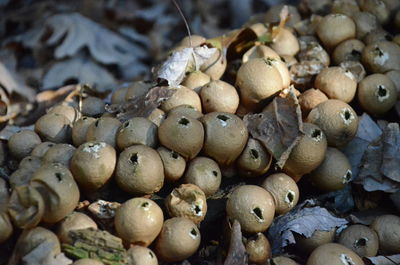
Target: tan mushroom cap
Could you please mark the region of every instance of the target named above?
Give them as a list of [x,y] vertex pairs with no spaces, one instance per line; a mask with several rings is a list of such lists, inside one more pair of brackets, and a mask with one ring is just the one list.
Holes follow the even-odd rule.
[[335,243],[328,243],[323,245],[322,245],[317,248],[312,252],[307,261],[307,265],[330,265],[345,264],[360,265],[364,265],[364,263],[360,257],[356,253],[342,245]]
[[374,221],[370,226],[377,234],[379,239],[379,251],[383,254],[394,254],[400,252],[400,217],[395,215],[384,215],[377,217]]
[[241,101],[247,105],[251,106],[260,102],[260,101],[270,97],[279,92],[283,89],[283,81],[280,73],[274,65],[268,60],[260,58],[256,58],[250,60],[242,65],[237,72],[236,83],[239,89],[240,97]]
[[356,35],[356,28],[355,24],[353,20],[347,16],[343,14],[330,14],[322,18],[316,29],[316,32],[319,38],[327,49],[332,49],[336,46],[341,42],[348,39],[354,38]]
[[319,104],[329,99],[328,98],[323,92],[322,93],[319,89],[311,88],[307,90],[300,94],[299,99],[298,97],[300,107],[304,116],[307,116],[308,113]]
[[167,118],[160,126],[158,130],[158,137],[161,144],[166,147],[180,154],[186,159],[194,159],[201,150],[203,146],[204,138],[204,130],[203,126],[201,122],[188,116],[184,115],[172,115]]
[[299,235],[295,234],[296,246],[297,249],[308,254],[318,247],[324,244],[334,242],[335,238],[336,228],[334,228],[328,231],[316,230],[315,230],[311,237],[307,238],[301,235]]
[[108,144],[115,148],[116,146],[116,136],[119,129],[121,125],[121,123],[118,119],[111,117],[103,117],[98,119],[90,125],[87,131],[86,140],[87,142],[91,141],[104,142]]
[[183,104],[189,105],[195,108],[197,111],[202,112],[202,110],[201,101],[199,96],[195,91],[184,86],[177,86],[179,87],[170,88],[176,91],[175,92],[169,99],[168,99],[161,104],[160,109],[161,109],[166,112],[170,111],[173,108],[180,105],[185,105]]
[[39,144],[32,150],[31,155],[37,157],[42,158],[47,151],[53,146],[55,145],[55,143],[47,141]]
[[71,135],[71,123],[69,119],[65,116],[61,114],[55,113],[47,113],[37,120],[35,124],[35,132],[39,135],[45,140],[57,143],[69,142]]
[[236,163],[240,171],[244,176],[253,177],[259,176],[267,172],[270,167],[272,161],[272,157],[263,145],[257,140],[253,138],[249,137],[246,146],[241,154],[237,159]]
[[337,65],[345,61],[359,61],[361,58],[361,54],[365,46],[365,44],[359,40],[357,39],[351,39],[344,41],[338,45],[336,47],[332,54],[332,58],[334,63]]
[[201,89],[201,87],[205,85],[211,81],[211,77],[206,74],[200,71],[196,71],[189,73],[182,82],[181,84],[186,87],[193,90],[198,94]]
[[139,144],[146,145],[150,147],[155,148],[157,144],[157,131],[158,127],[152,122],[148,119],[143,117],[135,117],[123,123],[118,131],[117,136],[117,146],[122,150],[130,146]]
[[148,119],[155,124],[158,128],[162,122],[163,121],[164,121],[166,117],[166,113],[162,110],[158,108],[156,108],[147,116],[147,120]]
[[[392,70],[390,71],[385,73],[386,76],[389,77],[395,86],[397,91],[397,99],[400,100],[400,70]],[[400,12],[399,13],[400,15]]]
[[190,105],[184,104],[185,105],[180,105],[173,108],[168,112],[168,116],[177,115],[181,115],[190,117],[194,119],[198,119],[203,116],[203,113],[200,112]]
[[296,37],[289,29],[285,28],[281,28],[280,30],[279,28],[279,33],[275,36],[270,45],[271,48],[281,56],[284,55],[289,55],[293,56],[297,54],[300,50],[300,46],[298,41]]
[[252,59],[259,58],[272,58],[276,60],[280,60],[280,57],[278,53],[277,53],[271,48],[265,45],[256,45],[251,48],[245,53],[244,54],[242,58],[242,62],[245,63],[250,60]]
[[186,218],[182,217],[175,217],[165,221],[161,231],[158,237],[155,242],[154,246],[154,250],[158,258],[163,261],[168,262],[172,262],[181,261],[189,257],[195,253],[200,246],[201,238],[200,232],[195,224],[190,220]]
[[380,26],[375,16],[369,12],[357,12],[352,15],[353,22],[354,20],[356,27],[356,37],[361,40],[370,32],[375,30]]
[[248,254],[248,258],[250,263],[255,264],[265,264],[267,260],[271,257],[271,247],[269,242],[265,235],[261,233],[257,233],[256,235],[251,237],[247,239],[245,245],[246,251]]
[[125,202],[121,207],[117,209],[115,217],[115,227],[118,235],[124,240],[129,243],[146,247],[150,245],[160,232],[162,228],[164,219],[163,213],[160,207],[152,200],[144,198],[135,198]]
[[325,134],[328,142],[328,145],[333,146],[343,146],[352,140],[355,135],[357,131],[358,125],[358,117],[354,110],[353,110],[351,106],[340,100],[331,99],[321,103],[312,109],[305,121],[311,123],[313,123],[320,127]]
[[117,158],[115,149],[104,142],[86,142],[78,147],[72,158],[70,169],[76,181],[80,187],[88,191],[94,191],[99,189],[105,185],[111,177],[115,168]]
[[160,190],[164,183],[164,172],[163,163],[160,156],[156,150],[144,145],[134,145],[125,149],[124,151],[120,153],[117,164],[115,174],[115,178],[118,185],[121,189],[132,194],[140,195],[151,194]]
[[44,199],[45,205],[45,211],[41,221],[48,223],[56,223],[73,211],[78,204],[80,197],[80,192],[78,186],[69,170],[61,164],[49,163],[41,166],[33,175],[30,184],[39,191]]
[[10,220],[7,210],[7,206],[9,199],[9,193],[6,181],[5,180],[1,178],[0,181],[0,244],[4,242],[12,235],[13,231],[13,227]]
[[178,180],[184,175],[186,167],[186,161],[181,155],[162,146],[161,146],[157,148],[158,152],[162,161],[164,170],[165,181],[172,182],[174,182]]
[[292,259],[288,257],[282,256],[278,256],[273,258],[267,261],[267,265],[297,265],[299,264]]
[[233,114],[221,112],[214,112],[204,115],[201,119],[204,127],[205,135],[204,145],[202,151],[208,156],[212,158],[221,165],[227,165],[232,164],[241,153],[245,147],[248,137],[248,131],[242,119]]
[[184,182],[196,185],[204,192],[207,197],[212,195],[217,192],[219,188],[221,183],[222,175],[219,165],[211,158],[198,156],[189,162],[189,164],[184,176]]
[[360,6],[361,10],[372,13],[377,19],[378,22],[382,25],[386,24],[389,20],[390,18],[390,11],[386,5],[386,1],[365,0],[364,1],[360,1]]
[[337,99],[347,103],[351,102],[354,97],[356,93],[357,86],[357,82],[355,78],[351,72],[340,67],[334,67],[324,68],[317,76],[314,83],[315,88],[320,90],[326,94],[330,99]]
[[61,243],[66,243],[71,244],[72,242],[72,238],[68,235],[70,231],[82,229],[91,228],[97,229],[97,224],[87,215],[83,213],[74,211],[67,215],[63,220],[59,222],[57,229],[57,235]]
[[173,217],[184,217],[189,219],[198,225],[205,218],[207,211],[207,207],[206,196],[202,190],[197,186],[193,184],[181,184],[180,186],[172,190],[172,191],[167,197],[165,201],[165,205],[170,216]]
[[72,157],[76,149],[75,147],[69,144],[56,144],[48,149],[48,150],[44,155],[42,158],[42,162],[45,163],[58,163],[63,165],[68,168],[69,168]]
[[359,84],[357,96],[359,102],[362,108],[366,111],[372,114],[377,115],[381,115],[389,111],[396,104],[398,96],[398,92],[394,84],[391,79],[387,76],[383,74],[373,74],[364,78]]
[[15,133],[9,138],[8,143],[8,147],[10,152],[12,156],[19,160],[22,159],[30,154],[35,147],[42,142],[38,134],[37,134],[33,131],[28,130],[25,130]]
[[275,212],[275,205],[273,197],[271,193],[261,187],[253,185],[244,185],[236,188],[228,199],[226,205],[226,211],[229,218],[238,220],[241,225],[242,231],[249,233],[263,232],[271,225]]
[[87,96],[82,102],[82,110],[81,108],[82,115],[92,117],[98,117],[102,115],[105,111],[105,102],[100,98],[92,96]]
[[378,252],[379,246],[379,241],[377,233],[373,230],[367,226],[358,224],[347,226],[347,228],[341,232],[338,242],[339,243],[354,251],[356,253],[361,257],[369,257],[376,256]]
[[127,254],[128,265],[158,265],[158,261],[157,257],[154,252],[150,249],[145,247],[139,246],[133,246],[128,249]]
[[283,214],[289,211],[296,206],[299,198],[299,190],[297,185],[295,181],[289,176],[283,173],[276,173],[269,176],[265,179],[261,185],[263,188],[270,192],[274,199],[275,205],[275,212],[278,214]]
[[220,80],[213,80],[202,87],[200,92],[200,96],[202,103],[203,108],[205,113],[214,112],[218,111],[219,112],[235,113],[238,107],[239,103],[239,97],[238,93],[234,87],[228,83]]
[[282,170],[295,179],[299,178],[305,174],[309,173],[320,165],[324,159],[327,148],[327,142],[326,137],[324,133],[317,125],[309,123],[303,123],[303,127],[304,135],[300,139],[298,143],[292,150]]
[[225,54],[222,50],[218,49],[217,50],[200,68],[201,71],[210,76],[212,80],[217,80],[221,78],[225,72],[225,71],[227,67],[227,60]]
[[322,191],[334,191],[339,190],[345,187],[347,183],[351,180],[352,176],[351,166],[349,161],[347,157],[340,151],[336,148],[328,147],[326,153],[325,158],[321,164],[313,171],[308,175],[308,177],[312,184]]
[[96,119],[92,117],[83,117],[74,122],[72,130],[72,140],[73,144],[77,147],[82,144],[86,142],[86,136],[90,125],[96,121]]
[[363,50],[361,59],[363,64],[368,71],[375,73],[384,73],[391,70],[400,70],[400,47],[396,43],[388,41],[382,41],[378,42],[375,42],[368,45]]

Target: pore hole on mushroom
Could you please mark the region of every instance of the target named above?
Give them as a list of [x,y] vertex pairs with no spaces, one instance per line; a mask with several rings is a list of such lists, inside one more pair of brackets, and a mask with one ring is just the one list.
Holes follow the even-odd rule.
[[260,208],[257,207],[253,209],[253,213],[261,220],[262,220],[264,219],[262,213],[262,212]]
[[288,203],[292,203],[294,199],[294,197],[293,192],[289,191],[286,196],[287,200],[288,201],[290,202]]
[[228,117],[224,115],[218,115],[217,118],[223,121],[225,121],[229,120],[229,117]]
[[215,177],[219,176],[218,175],[218,172],[214,170],[212,172]]
[[174,159],[178,159],[178,154],[177,153],[172,151],[171,153],[170,153],[172,158]]
[[346,110],[344,113],[344,117],[347,121],[348,120],[351,118],[351,114],[349,110]]
[[144,208],[149,206],[149,203],[148,202],[144,202],[141,204],[141,208],[142,206]]
[[131,155],[130,160],[132,164],[137,164],[138,162],[138,155],[139,154],[135,153]]
[[361,247],[365,247],[367,242],[367,239],[365,238],[359,238],[361,239],[357,239],[354,244],[354,247],[358,248]]
[[312,131],[311,137],[317,139],[319,139],[320,138],[322,133],[321,134],[321,130],[316,129]]
[[385,97],[387,94],[387,90],[384,86],[380,85],[378,85],[378,93],[377,91],[378,97]]
[[154,257],[153,253],[149,251],[149,254],[151,258],[155,258]]
[[253,149],[250,149],[250,153],[252,158],[254,159],[258,159],[259,158],[259,154],[257,150]]
[[182,118],[177,122],[182,125],[186,126],[191,122],[189,120],[185,118]]
[[99,120],[98,120],[95,122],[95,126],[98,127],[99,124]]
[[345,177],[345,181],[346,183],[350,181],[352,176],[352,173],[349,169],[346,173]]
[[62,173],[57,172],[56,171],[55,176],[60,183],[62,180]]
[[190,232],[191,235],[195,237],[197,236],[197,232],[193,227],[192,230]]
[[340,258],[343,264],[346,265],[355,265],[355,264],[352,260],[351,258],[344,254],[341,254]]
[[201,208],[197,205],[195,205],[194,210],[195,213],[198,214],[201,212]]

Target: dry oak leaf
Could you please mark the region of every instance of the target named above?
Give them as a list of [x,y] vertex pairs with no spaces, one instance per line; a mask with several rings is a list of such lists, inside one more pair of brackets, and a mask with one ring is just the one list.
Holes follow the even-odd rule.
[[224,265],[244,265],[248,264],[247,261],[248,259],[245,247],[242,240],[242,235],[240,223],[236,220],[234,220],[232,226],[229,249],[227,256],[223,264]]
[[217,50],[216,48],[209,48],[206,46],[198,46],[200,47],[189,48],[185,48],[179,51],[175,51],[161,66],[157,73],[158,78],[167,80],[169,86],[174,87],[178,86],[181,83],[185,76],[186,72],[198,70]]
[[290,90],[288,95],[286,98],[276,97],[274,99],[262,113],[245,115],[243,119],[252,137],[260,141],[267,149],[277,161],[276,165],[281,168],[283,167],[292,150],[301,138],[303,127],[300,108],[297,99],[292,90]]

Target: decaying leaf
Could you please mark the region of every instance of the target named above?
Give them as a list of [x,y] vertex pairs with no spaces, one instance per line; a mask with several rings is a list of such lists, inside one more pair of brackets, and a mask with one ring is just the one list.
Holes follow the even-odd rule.
[[69,14],[57,14],[51,17],[46,21],[46,25],[53,29],[53,33],[46,42],[49,45],[54,45],[60,41],[62,42],[55,50],[54,56],[59,59],[72,56],[79,52],[82,48],[87,47],[92,57],[98,61],[105,64],[116,64],[122,66],[145,56],[145,50],[139,46],[134,45],[117,34],[94,22],[78,13],[71,13]]
[[351,185],[347,185],[342,189],[337,191],[326,193],[322,195],[317,198],[323,205],[324,206],[330,209],[333,209],[341,213],[345,213],[350,211],[354,208],[355,204],[352,192],[352,187]]
[[369,143],[364,152],[361,160],[358,166],[360,170],[359,171],[358,177],[355,182],[362,184],[366,191],[382,191],[392,193],[398,191],[400,188],[400,159],[398,156],[400,149],[400,134],[399,125],[396,123],[388,123],[380,137]]
[[115,104],[110,106],[106,106],[106,110],[111,113],[116,113],[117,118],[122,121],[128,120],[134,117],[147,117],[155,109],[160,106],[161,103],[169,98],[174,94],[175,90],[169,88],[164,86],[157,86],[150,89],[148,93],[143,95],[137,96],[130,100],[121,104]]
[[208,59],[218,50],[215,48],[209,48],[206,46],[200,46],[198,47],[185,48],[179,51],[174,52],[161,66],[157,73],[157,77],[168,81],[169,86],[174,87],[180,84],[184,77],[186,72],[198,70],[204,63]]
[[339,227],[348,223],[344,218],[338,218],[334,216],[324,208],[318,206],[314,206],[315,202],[311,200],[307,200],[286,214],[275,218],[273,223],[268,231],[268,237],[271,241],[273,255],[275,255],[283,253],[285,247],[296,242],[295,240],[294,233],[298,233],[308,238],[317,230],[328,231],[335,227]]
[[44,77],[43,82],[43,90],[59,87],[63,85],[66,81],[71,80],[77,80],[77,83],[85,83],[90,85],[96,88],[99,93],[103,93],[112,89],[116,85],[116,81],[112,75],[102,67],[95,63],[91,59],[83,57],[76,57],[63,61],[54,64],[47,72]]
[[10,96],[13,92],[25,98],[30,101],[34,99],[35,93],[35,91],[31,88],[25,85],[24,85],[23,81],[18,78],[11,70],[12,69],[7,69],[4,64],[0,62],[0,84],[7,92]]
[[247,263],[247,259],[248,259],[245,247],[242,240],[242,235],[240,223],[236,220],[234,220],[232,226],[229,250],[226,258],[224,262],[224,265],[246,265]]
[[400,254],[395,254],[397,255],[387,256],[383,256],[369,257],[363,258],[363,262],[364,261],[366,265],[396,265],[400,264]]
[[68,265],[73,263],[74,262],[66,257],[65,257],[64,253],[61,253],[56,256],[53,256],[51,252],[52,252],[54,242],[44,241],[35,248],[25,256],[22,259],[23,264],[36,265]]
[[371,118],[368,114],[364,113],[359,119],[359,122],[357,132],[355,136],[342,150],[346,155],[349,160],[352,167],[352,174],[354,179],[356,180],[358,175],[360,162],[361,162],[363,155],[369,144],[376,139],[379,138],[382,133],[382,131],[379,127]]
[[243,119],[252,137],[262,142],[267,149],[277,161],[277,166],[282,168],[290,154],[291,151],[298,142],[303,133],[301,111],[296,97],[291,90],[286,98],[275,97],[266,110],[262,113],[246,115]]

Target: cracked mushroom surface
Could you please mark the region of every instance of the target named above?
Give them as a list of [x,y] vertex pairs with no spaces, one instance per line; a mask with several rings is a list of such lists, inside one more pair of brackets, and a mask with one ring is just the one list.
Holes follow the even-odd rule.
[[236,188],[229,197],[226,204],[226,211],[228,216],[231,220],[235,219],[239,221],[242,231],[249,233],[263,232],[271,225],[275,212],[275,206],[274,199],[270,192],[261,187],[254,185],[244,185]]
[[182,184],[171,192],[165,200],[165,204],[168,212],[171,217],[185,217],[198,224],[205,218],[207,211],[207,206],[206,197],[203,191],[197,186],[193,184]]
[[373,230],[367,226],[358,224],[356,224],[348,227],[341,232],[338,242],[339,243],[347,247],[352,250],[356,253],[361,257],[369,257],[376,256],[378,252],[379,246],[379,241],[377,233]]

